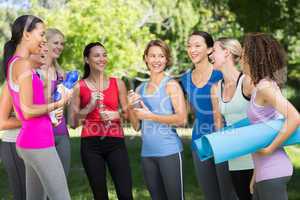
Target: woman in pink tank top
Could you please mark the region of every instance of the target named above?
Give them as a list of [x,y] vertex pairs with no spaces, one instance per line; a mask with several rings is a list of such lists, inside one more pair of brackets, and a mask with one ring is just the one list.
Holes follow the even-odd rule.
[[12,38],[4,46],[3,66],[5,66],[5,72],[9,90],[12,97],[14,107],[18,117],[22,124],[16,143],[18,155],[24,160],[26,171],[26,199],[35,200],[45,199],[46,195],[51,199],[70,199],[68,188],[62,165],[57,155],[54,145],[52,126],[48,113],[63,106],[70,98],[70,94],[62,94],[61,100],[47,105],[43,91],[43,85],[41,80],[35,71],[35,66],[29,58],[30,54],[38,54],[41,50],[42,45],[45,41],[44,36],[44,25],[42,20],[34,16],[28,15],[24,15],[17,18],[13,24],[12,29]]
[[295,108],[282,94],[279,87],[283,85],[283,80],[285,80],[285,72],[286,63],[284,51],[277,40],[270,35],[263,33],[252,33],[245,35],[243,53],[241,62],[244,73],[249,75],[256,87],[252,93],[250,105],[247,113],[249,118],[252,123],[261,123],[265,121],[278,118],[280,113],[284,116],[285,120],[282,128],[277,136],[270,145],[253,154],[254,168],[254,174],[250,185],[253,195],[254,200],[288,200],[287,189],[287,183],[292,175],[293,169],[291,162],[281,145],[285,140],[289,138],[294,131],[300,124],[300,117],[298,112]]

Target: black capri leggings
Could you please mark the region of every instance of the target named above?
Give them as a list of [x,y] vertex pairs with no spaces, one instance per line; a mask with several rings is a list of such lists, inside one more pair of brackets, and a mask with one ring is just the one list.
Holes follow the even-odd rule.
[[82,163],[88,178],[90,186],[92,190],[95,200],[108,200],[108,194],[106,182],[106,167],[107,165],[115,186],[116,192],[119,200],[133,200],[132,191],[132,183],[131,172],[128,155],[124,139],[122,138],[104,137],[106,138],[98,137],[88,137],[81,139],[81,155]]

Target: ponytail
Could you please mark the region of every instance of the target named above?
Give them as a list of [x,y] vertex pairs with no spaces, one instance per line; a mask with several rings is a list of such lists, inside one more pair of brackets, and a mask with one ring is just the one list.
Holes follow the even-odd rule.
[[85,63],[84,66],[84,71],[83,78],[81,79],[83,79],[87,78],[90,74],[90,68],[89,64]]
[[35,28],[37,23],[43,23],[43,21],[37,17],[32,15],[22,15],[15,20],[11,28],[11,39],[7,42],[6,42],[4,46],[3,59],[3,70],[5,78],[7,75],[7,65],[9,61],[14,54],[16,50],[17,46],[21,41],[23,36],[24,31],[30,32]]
[[3,68],[3,72],[5,78],[7,75],[7,70],[8,66],[7,66],[10,59],[12,57],[16,50],[17,44],[13,40],[9,40],[9,41],[5,43],[4,47],[3,58],[3,62],[2,64]]

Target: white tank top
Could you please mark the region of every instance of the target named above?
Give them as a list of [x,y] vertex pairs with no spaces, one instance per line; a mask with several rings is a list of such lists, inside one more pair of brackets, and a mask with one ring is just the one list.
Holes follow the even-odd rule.
[[[224,102],[222,97],[223,89],[223,82],[219,81],[219,85],[217,93],[220,111],[226,122],[227,126],[239,121],[245,118],[247,118],[247,112],[246,112],[249,104],[249,100],[246,100],[246,98],[243,94],[242,89],[242,85],[244,77],[244,76],[241,72],[241,74],[238,79],[235,92],[233,96],[230,101],[226,102]],[[254,168],[252,158],[250,154],[234,159],[228,161],[230,171],[241,170],[253,169]]]

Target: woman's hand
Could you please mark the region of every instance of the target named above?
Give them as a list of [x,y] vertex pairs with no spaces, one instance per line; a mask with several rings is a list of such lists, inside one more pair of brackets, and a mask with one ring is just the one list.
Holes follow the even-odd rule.
[[91,93],[91,96],[90,101],[88,105],[88,106],[92,108],[92,111],[96,106],[98,101],[102,101],[104,100],[104,96],[102,92],[99,92],[95,91]]
[[275,151],[270,147],[272,146],[268,146],[268,147],[262,149],[256,152],[258,155],[262,156],[266,156],[271,154]]
[[139,120],[152,120],[153,114],[146,106],[141,100],[140,103],[142,107],[143,108],[134,108],[134,112],[136,116]]
[[58,121],[62,121],[61,120],[63,117],[63,111],[64,113],[63,107],[61,107],[57,109],[53,112],[55,112],[55,116]]
[[64,111],[63,107],[61,107],[53,111],[56,119],[58,120],[56,122],[52,122],[53,126],[56,127],[60,124],[63,117],[63,113]]
[[128,102],[129,108],[134,109],[132,108],[137,108],[137,103],[141,102],[141,96],[137,93],[131,90],[132,91],[129,91],[127,98],[128,98]]
[[57,101],[58,108],[62,107],[66,104],[69,103],[69,102],[71,98],[73,93],[73,89],[66,91],[63,85],[59,84],[61,85],[58,85],[58,89],[61,93],[61,97],[59,101]]
[[103,121],[107,121],[120,120],[121,117],[119,112],[117,111],[113,111],[103,110],[105,111],[101,111],[101,117]]

